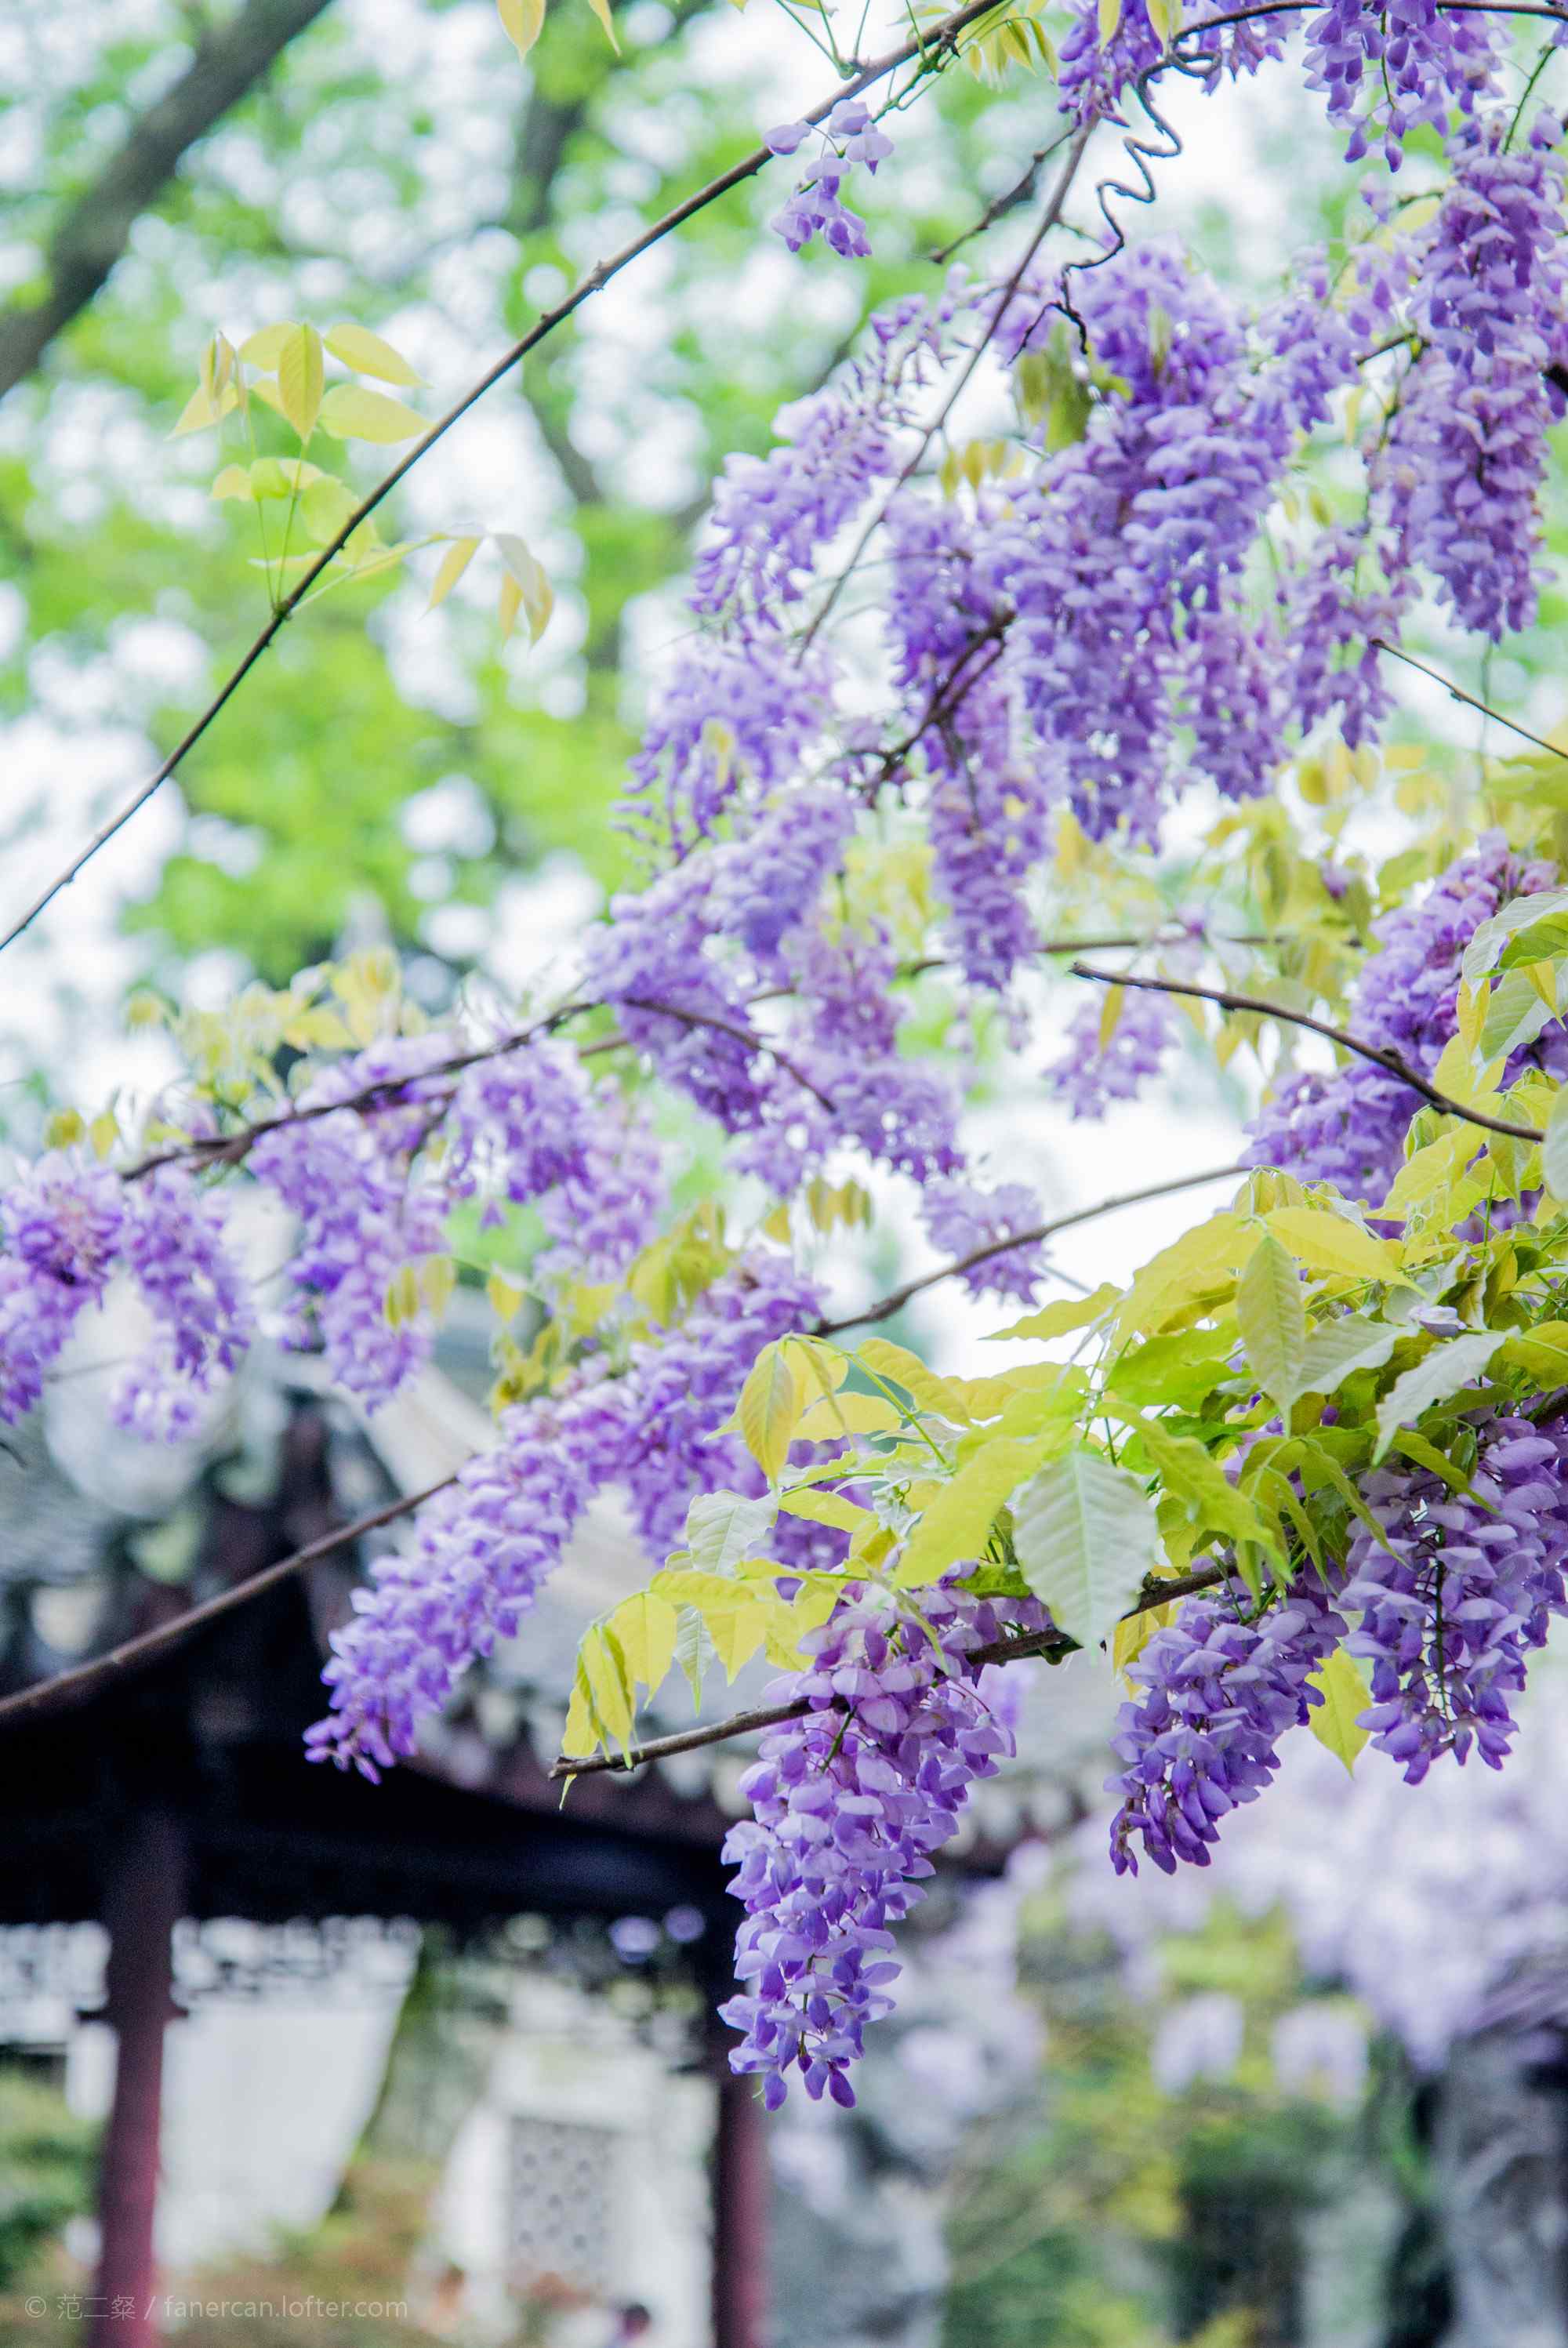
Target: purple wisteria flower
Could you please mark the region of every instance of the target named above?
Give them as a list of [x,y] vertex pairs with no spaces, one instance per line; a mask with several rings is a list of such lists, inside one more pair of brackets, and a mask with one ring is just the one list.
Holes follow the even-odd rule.
[[[738,1936],[736,1969],[742,1989],[720,2012],[744,2037],[729,2056],[734,2071],[761,2076],[766,2107],[775,2110],[787,2097],[789,2073],[797,2070],[810,2096],[854,2105],[848,2067],[862,2052],[865,2025],[890,2012],[898,1968],[892,1929],[923,1896],[934,1852],[954,1835],[972,1782],[991,1776],[1013,1749],[1012,1733],[981,1698],[966,1657],[1001,1634],[1002,1612],[954,1591],[922,1593],[920,1627],[900,1618],[890,1594],[851,1584],[830,1621],[801,1642],[812,1653],[811,1668],[772,1684],[768,1701],[809,1700],[808,1714],[764,1735],[758,1759],[740,1782],[755,1817],[731,1829],[723,1855],[738,1867],[730,1887],[748,1912]],[[1044,1611],[1032,1601],[1005,1610],[1024,1630],[1047,1627]]]
[[[863,99],[842,99],[832,110],[822,131],[822,158],[811,177],[799,185],[769,225],[797,252],[819,232],[831,250],[847,258],[867,257],[871,249],[863,221],[844,205],[839,192],[848,167],[861,162],[873,176],[880,162],[892,152],[892,141],[876,124]],[[776,155],[792,156],[810,134],[810,125],[799,121],[780,126],[767,134],[765,143]]]
[[1563,1568],[1568,1553],[1568,1425],[1560,1419],[1539,1426],[1525,1418],[1487,1417],[1479,1425],[1480,1452],[1465,1489],[1457,1493],[1427,1469],[1386,1466],[1362,1479],[1362,1496],[1382,1529],[1380,1539],[1361,1527],[1352,1543],[1340,1605],[1362,1614],[1348,1648],[1371,1663],[1373,1704],[1362,1718],[1377,1747],[1399,1763],[1408,1782],[1420,1783],[1436,1757],[1450,1753],[1462,1764],[1472,1747],[1491,1767],[1501,1767],[1517,1728],[1508,1699],[1525,1685],[1525,1653],[1544,1644],[1552,1616],[1567,1612]]
[[1135,1838],[1156,1866],[1170,1874],[1181,1859],[1206,1867],[1221,1819],[1240,1804],[1254,1800],[1278,1769],[1280,1739],[1324,1699],[1310,1677],[1345,1635],[1347,1625],[1316,1580],[1305,1575],[1275,1603],[1259,1612],[1240,1581],[1185,1600],[1173,1622],[1157,1631],[1127,1674],[1144,1693],[1121,1707],[1113,1747],[1127,1766],[1107,1785],[1122,1797],[1111,1828],[1111,1859],[1117,1872],[1138,1871]]
[[123,1186],[111,1170],[75,1149],[49,1152],[0,1194],[0,1419],[12,1423],[37,1404],[45,1374],[67,1340],[83,1307],[100,1302],[117,1266],[125,1213]]
[[740,1262],[713,1285],[670,1338],[635,1345],[624,1373],[611,1376],[602,1360],[585,1365],[568,1391],[517,1406],[501,1416],[498,1446],[465,1465],[453,1489],[426,1509],[417,1545],[376,1559],[369,1586],[355,1592],[353,1620],[332,1636],[333,1657],[325,1673],[333,1711],[307,1733],[309,1756],[371,1776],[416,1752],[420,1720],[441,1709],[468,1664],[518,1631],[590,1498],[610,1485],[627,1489],[638,1528],[653,1557],[661,1563],[678,1536],[691,1495],[707,1488],[758,1489],[760,1478],[737,1437],[716,1437],[762,1346],[819,1317],[820,1298],[780,1258],[766,1256]]
[[1128,992],[1123,997],[1120,1012],[1109,1040],[1101,1046],[1099,1033],[1103,1005],[1098,1001],[1087,1003],[1070,1022],[1065,1056],[1044,1073],[1057,1097],[1068,1104],[1073,1118],[1102,1119],[1113,1102],[1134,1098],[1144,1085],[1157,1076],[1173,1039],[1171,1012],[1162,997],[1144,992]]

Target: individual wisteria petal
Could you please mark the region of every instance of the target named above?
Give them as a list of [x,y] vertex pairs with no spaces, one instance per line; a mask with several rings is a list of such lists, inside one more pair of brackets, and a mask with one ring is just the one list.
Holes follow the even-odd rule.
[[1107,1784],[1121,1799],[1111,1827],[1111,1859],[1117,1872],[1138,1871],[1137,1840],[1154,1865],[1170,1874],[1181,1860],[1206,1867],[1222,1819],[1237,1806],[1255,1799],[1278,1769],[1280,1739],[1324,1699],[1310,1677],[1346,1634],[1347,1624],[1316,1579],[1306,1573],[1274,1602],[1260,1609],[1239,1581],[1184,1600],[1174,1621],[1157,1631],[1127,1674],[1143,1692],[1120,1708],[1113,1748],[1127,1766]]
[[738,1869],[730,1887],[748,1911],[736,1941],[739,1992],[720,2012],[743,2038],[729,2056],[735,2072],[760,2076],[766,2107],[777,2109],[797,2073],[809,2096],[853,2106],[849,2067],[863,2053],[865,2027],[892,2010],[898,1967],[892,1929],[923,1897],[935,1851],[955,1833],[970,1787],[1013,1753],[1013,1732],[985,1700],[968,1656],[1000,1635],[1004,1618],[1026,1631],[1047,1628],[1047,1618],[1035,1601],[998,1607],[950,1590],[921,1593],[921,1623],[900,1616],[891,1594],[851,1583],[830,1621],[801,1642],[813,1656],[810,1669],[772,1684],[768,1702],[808,1700],[806,1715],[769,1731],[740,1785],[754,1815],[731,1829],[722,1854]]
[[690,1494],[707,1488],[757,1488],[760,1480],[737,1437],[716,1437],[758,1351],[777,1337],[812,1324],[820,1308],[817,1293],[778,1256],[741,1262],[712,1286],[669,1339],[636,1344],[623,1373],[612,1376],[602,1359],[589,1364],[568,1391],[517,1406],[501,1416],[497,1446],[465,1465],[454,1490],[428,1506],[414,1546],[377,1558],[348,1626],[332,1634],[333,1656],[325,1672],[333,1711],[308,1732],[309,1755],[371,1776],[416,1751],[420,1721],[442,1707],[469,1664],[518,1630],[590,1498],[610,1485],[628,1490],[637,1527],[659,1562],[678,1536]]

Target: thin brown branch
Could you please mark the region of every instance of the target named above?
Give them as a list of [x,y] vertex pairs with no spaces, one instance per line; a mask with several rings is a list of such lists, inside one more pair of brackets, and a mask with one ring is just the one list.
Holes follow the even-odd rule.
[[1070,974],[1108,986],[1120,986],[1211,1002],[1223,1009],[1265,1015],[1317,1034],[1403,1083],[1439,1111],[1490,1131],[1537,1144],[1544,1138],[1541,1128],[1483,1113],[1441,1091],[1392,1048],[1374,1045],[1332,1024],[1270,1000],[1186,982],[1100,971],[1075,960]]
[[[693,218],[773,162],[772,150],[761,146],[711,180],[585,273],[565,297],[540,318],[408,450],[357,505],[276,607],[220,688],[150,778],[108,819],[0,938],[0,952],[14,942],[171,776],[223,710],[352,535],[438,440],[533,350],[624,270]],[[806,121],[820,124],[839,105],[913,62],[923,73],[936,70],[951,57],[961,31],[995,5],[995,0],[969,0],[925,33],[869,64],[807,113]]]
[[1070,128],[1045,145],[1036,149],[1021,179],[989,204],[978,220],[944,246],[927,255],[932,265],[943,265],[965,244],[986,231],[1009,213],[1033,199],[1041,166],[1061,149],[1071,135]]
[[[645,1743],[620,1755],[558,1756],[550,1768],[550,1778],[558,1781],[576,1776],[608,1772],[624,1773],[660,1760],[802,1717],[814,1707],[812,1699],[801,1697],[781,1704],[738,1712],[722,1720]],[[975,1650],[966,1662],[977,1667],[1046,1656],[1059,1658],[1078,1650],[1078,1642],[1053,1630],[998,1641]],[[1212,1587],[1229,1577],[1233,1569],[1217,1563],[1175,1579],[1147,1581],[1136,1604],[1128,1611],[1125,1620]],[[847,1701],[833,1708],[849,1712],[853,1708]]]
[[1439,685],[1457,703],[1464,705],[1557,759],[1568,761],[1568,753],[1530,731],[1422,661],[1385,640],[1375,637],[1369,640],[1371,648],[1402,662]]
[[160,200],[185,157],[263,78],[283,51],[323,13],[330,0],[247,0],[223,24],[205,30],[183,75],[135,119],[103,169],[68,208],[50,238],[46,261],[49,289],[42,302],[0,318],[0,397],[12,389],[34,369],[50,342],[92,301],[127,250],[138,219]]
[[1041,1243],[1063,1231],[1113,1211],[1189,1189],[1244,1175],[1248,1169],[1236,1164],[1223,1168],[1171,1179],[1132,1191],[1114,1196],[985,1244],[964,1257],[909,1281],[861,1312],[832,1322],[823,1320],[815,1325],[812,1334],[827,1335],[890,1318],[923,1290],[1019,1247]]
[[170,1621],[118,1645],[103,1654],[0,1699],[0,1730],[46,1716],[91,1697],[155,1661],[179,1643],[287,1580],[312,1562],[407,1515],[456,1482],[452,1475],[419,1491],[401,1497],[314,1540],[286,1557]]

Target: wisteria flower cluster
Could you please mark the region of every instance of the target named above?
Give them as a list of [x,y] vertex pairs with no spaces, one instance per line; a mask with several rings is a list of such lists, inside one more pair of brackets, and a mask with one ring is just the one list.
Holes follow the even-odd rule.
[[[784,2103],[791,2072],[798,2071],[810,2096],[854,2105],[848,2067],[863,2053],[865,2026],[892,2010],[891,1985],[899,1973],[892,1929],[923,1896],[934,1853],[956,1833],[970,1784],[991,1775],[1014,1748],[1010,1729],[982,1699],[965,1658],[1000,1635],[998,1610],[957,1593],[928,1592],[919,1628],[890,1610],[882,1595],[851,1583],[830,1621],[803,1642],[813,1651],[810,1669],[779,1681],[769,1694],[810,1705],[803,1717],[768,1733],[741,1787],[755,1815],[731,1830],[723,1855],[738,1865],[731,1887],[748,1912],[738,1938],[736,1971],[743,1988],[721,2011],[744,2038],[729,2057],[736,2072],[759,2075],[768,2109]],[[1012,1609],[1022,1630],[1047,1627],[1042,1609]]]

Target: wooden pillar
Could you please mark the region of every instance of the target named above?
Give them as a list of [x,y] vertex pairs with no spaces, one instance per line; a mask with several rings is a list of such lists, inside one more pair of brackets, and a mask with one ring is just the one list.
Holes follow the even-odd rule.
[[766,2119],[755,2078],[735,2075],[722,2058],[716,2069],[717,2108],[713,2187],[713,2348],[766,2348],[768,2335],[769,2168]]
[[173,2017],[171,1939],[184,1900],[184,1844],[179,1823],[166,1813],[149,1809],[130,1816],[105,1888],[104,1922],[110,1936],[105,2018],[116,2033],[115,2092],[102,2147],[98,2196],[99,2263],[86,2334],[91,2348],[148,2348],[161,2336],[155,2300],[154,2221],[159,2178],[162,2067],[166,2024]]

